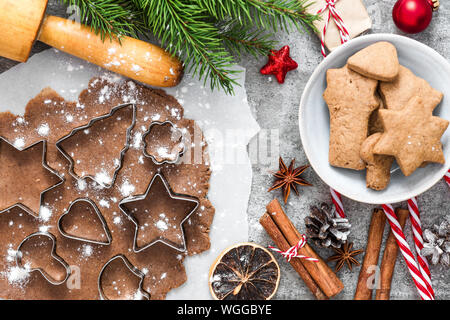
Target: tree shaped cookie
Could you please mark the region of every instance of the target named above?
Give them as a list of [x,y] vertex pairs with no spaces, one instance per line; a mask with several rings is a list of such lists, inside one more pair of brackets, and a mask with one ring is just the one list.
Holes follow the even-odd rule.
[[348,65],[350,69],[372,79],[383,81],[391,81],[395,79],[399,71],[399,63],[396,49],[390,42],[378,42],[365,48],[355,54],[348,59]]
[[407,103],[404,109],[398,111],[390,110],[379,110],[382,123],[385,130],[380,139],[374,147],[374,154],[391,155],[395,157],[404,175],[408,176],[414,172],[424,161],[441,163],[445,162],[440,139],[449,125],[448,121],[432,115],[430,111],[425,108],[426,102],[421,97],[415,96]]
[[379,81],[367,78],[351,70],[346,65],[342,68],[338,69],[329,69],[327,72],[327,87],[323,95],[329,109],[330,115],[330,133],[329,156],[329,163],[334,166],[358,170],[364,170],[365,164],[360,157],[360,149],[363,142],[367,137],[368,133],[368,124],[370,115],[380,105],[375,95],[378,82]]
[[398,110],[402,109],[412,97],[416,95],[424,99],[425,107],[432,112],[441,101],[443,97],[442,92],[436,90],[430,86],[428,82],[423,79],[418,77],[406,67],[400,66],[399,73],[396,79],[391,82],[381,82],[380,85],[379,91],[385,105],[385,108],[393,110]]

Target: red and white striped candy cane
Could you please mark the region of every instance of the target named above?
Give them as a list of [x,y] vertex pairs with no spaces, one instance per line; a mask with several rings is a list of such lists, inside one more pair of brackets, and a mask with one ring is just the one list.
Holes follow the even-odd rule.
[[447,183],[449,187],[450,185],[450,170],[448,171],[447,172],[444,177],[444,179]]
[[345,218],[346,216],[345,212],[343,207],[341,194],[335,190],[331,188],[330,189],[330,190],[332,201],[335,207],[337,215],[338,215],[342,218]]
[[434,291],[432,287],[431,276],[428,263],[426,259],[422,256],[421,251],[423,248],[423,242],[421,222],[420,218],[420,214],[417,203],[417,197],[408,200],[408,208],[410,213],[410,217],[412,225],[412,229],[414,237],[415,246],[419,268],[427,286],[428,291],[435,297]]
[[330,19],[332,17],[338,29],[340,34],[341,44],[346,42],[350,40],[350,36],[348,31],[340,15],[336,9],[335,5],[338,0],[325,0],[326,2],[325,6],[317,12],[318,15],[322,13],[326,10],[329,10],[328,14],[328,18],[325,20],[325,24],[321,36],[321,51],[323,56],[326,57],[325,44],[325,37]]
[[306,237],[303,233],[298,243],[287,250],[283,251],[275,247],[271,246],[269,246],[270,249],[281,254],[282,255],[286,258],[288,262],[293,258],[297,258],[304,259],[308,261],[318,262],[318,259],[298,254],[298,250],[304,247],[306,243]]
[[389,223],[391,227],[392,232],[396,239],[398,245],[407,265],[409,271],[412,277],[418,291],[420,295],[423,300],[434,300],[434,296],[428,291],[426,283],[418,267],[411,250],[406,240],[406,238],[398,221],[398,219],[391,205],[385,204],[382,207],[385,213]]

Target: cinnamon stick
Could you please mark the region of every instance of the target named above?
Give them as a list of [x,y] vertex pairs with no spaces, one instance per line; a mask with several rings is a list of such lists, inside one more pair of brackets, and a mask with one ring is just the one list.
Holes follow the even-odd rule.
[[[268,213],[265,213],[260,219],[260,223],[264,228],[279,249],[285,251],[291,247],[281,232]],[[312,278],[308,272],[303,265],[300,259],[291,259],[290,263],[305,283],[315,297],[320,300],[325,300],[327,298]]]
[[356,300],[372,300],[372,295],[373,289],[368,286],[368,281],[369,277],[373,275],[368,273],[368,269],[372,266],[377,266],[383,237],[384,230],[386,223],[386,217],[382,209],[375,209],[373,212],[370,225],[369,230],[368,240],[364,260],[361,269],[354,298]]
[[[376,290],[376,300],[389,300],[390,298],[391,283],[394,271],[398,253],[398,247],[395,236],[393,235],[392,231],[390,231],[386,244],[381,264],[380,277],[380,288]],[[396,212],[401,228],[403,229],[406,223],[406,221],[409,215],[409,210],[401,209],[397,208]]]
[[[302,260],[303,265],[308,272],[326,296],[330,298],[336,295],[343,290],[344,286],[341,280],[337,276],[319,256],[315,252],[307,243],[304,247],[299,250],[299,254],[318,259],[318,262]],[[280,204],[277,199],[273,199],[266,207],[273,220],[278,227],[291,247],[299,242],[301,235],[284,212]]]

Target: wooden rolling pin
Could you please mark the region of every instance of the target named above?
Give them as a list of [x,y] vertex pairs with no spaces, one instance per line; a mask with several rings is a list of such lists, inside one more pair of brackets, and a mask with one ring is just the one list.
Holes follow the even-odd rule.
[[22,62],[26,62],[30,54],[31,49],[36,39],[51,46],[112,71],[133,79],[153,86],[168,87],[177,85],[181,79],[183,68],[181,62],[170,54],[159,47],[146,42],[125,36],[121,36],[121,43],[116,39],[111,41],[107,39],[104,41],[86,26],[63,18],[45,15],[48,0],[0,0],[0,24],[3,28],[0,40],[0,55],[10,59]]

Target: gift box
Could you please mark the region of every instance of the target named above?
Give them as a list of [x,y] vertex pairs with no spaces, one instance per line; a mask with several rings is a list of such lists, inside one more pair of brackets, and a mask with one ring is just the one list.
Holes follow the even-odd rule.
[[[337,14],[340,18],[344,27],[348,32],[349,39],[356,37],[371,28],[372,22],[364,5],[361,0],[316,0],[308,2],[307,12],[315,15],[316,14],[320,13],[321,19],[315,21],[314,24],[318,31],[319,38],[322,38],[322,34],[324,31],[324,27],[328,20],[329,14],[329,8],[324,9],[327,5],[334,6]],[[331,51],[338,47],[342,42],[339,29],[333,16],[331,16],[327,26],[324,41],[325,46]]]

